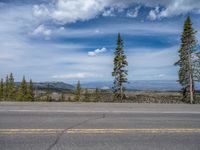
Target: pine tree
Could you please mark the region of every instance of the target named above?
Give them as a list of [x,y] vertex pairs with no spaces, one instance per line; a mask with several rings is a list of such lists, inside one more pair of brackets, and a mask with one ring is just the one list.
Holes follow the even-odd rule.
[[181,39],[181,46],[179,50],[179,55],[180,59],[174,64],[179,66],[179,80],[178,80],[182,87],[183,100],[187,102],[190,101],[190,103],[193,103],[194,101],[195,86],[194,85],[193,66],[193,60],[192,56],[194,55],[197,41],[196,42],[195,33],[196,33],[193,28],[192,25],[191,21],[189,16],[188,16],[184,24],[184,27]]
[[88,91],[88,89],[85,89],[84,97],[84,101],[87,102],[91,101],[90,100],[90,95]]
[[80,81],[78,81],[75,91],[75,101],[80,102],[81,100],[81,88]]
[[15,95],[16,97],[15,90],[15,85],[14,78],[12,73],[10,73],[9,77],[8,81],[9,79],[8,88],[8,99],[11,100],[15,100]]
[[4,88],[5,86],[4,91],[4,99],[7,100],[8,100],[9,90],[9,78],[7,74],[5,83]]
[[27,83],[24,75],[22,81],[18,90],[17,96],[17,100],[22,101],[26,101],[28,98]]
[[27,96],[28,94],[28,99],[26,100],[33,101],[34,101],[34,95],[35,97],[34,93],[34,89],[32,80],[30,80],[28,88],[28,92]]
[[100,98],[100,92],[98,88],[96,88],[95,91],[94,95],[95,97],[95,102],[101,101],[100,100],[101,96]]
[[52,100],[52,98],[50,94],[50,85],[48,83],[47,88],[47,93],[46,100],[47,102],[51,102]]
[[122,101],[124,97],[124,93],[125,89],[124,87],[124,83],[127,83],[127,79],[128,71],[127,69],[128,63],[126,59],[126,55],[124,53],[123,45],[123,41],[121,37],[120,33],[118,33],[117,43],[117,47],[114,53],[115,57],[114,58],[114,66],[112,74],[113,78],[114,76],[113,88],[113,92],[114,100],[120,100],[122,103]]
[[3,100],[4,98],[4,84],[3,79],[1,79],[0,86],[0,100]]
[[200,82],[200,52],[196,54],[196,58],[194,62],[194,73],[195,81]]

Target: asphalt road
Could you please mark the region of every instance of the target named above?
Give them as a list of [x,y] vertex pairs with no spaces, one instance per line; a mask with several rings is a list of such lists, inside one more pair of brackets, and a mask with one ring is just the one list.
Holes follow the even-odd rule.
[[131,104],[85,103],[7,103],[0,103],[0,150],[200,150],[200,105],[189,105],[179,104],[175,105],[167,104]]

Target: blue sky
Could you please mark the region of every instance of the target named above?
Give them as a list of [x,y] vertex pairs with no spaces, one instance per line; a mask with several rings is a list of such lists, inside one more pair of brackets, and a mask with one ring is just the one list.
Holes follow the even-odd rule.
[[[8,73],[13,72],[17,81],[21,80],[22,76],[25,75],[35,81],[61,81],[73,83],[80,79],[82,82],[97,81],[108,81],[112,80],[111,72],[112,70],[113,53],[116,46],[116,41],[117,33],[120,32],[124,41],[124,49],[128,58],[129,80],[177,80],[177,68],[173,65],[178,58],[178,52],[180,37],[184,21],[187,15],[190,15],[195,29],[199,32],[200,8],[200,1],[196,0],[190,0],[186,1],[182,0],[123,0],[53,0],[0,0],[0,62],[0,76],[4,78]],[[197,38],[200,42],[200,34],[197,32]]]

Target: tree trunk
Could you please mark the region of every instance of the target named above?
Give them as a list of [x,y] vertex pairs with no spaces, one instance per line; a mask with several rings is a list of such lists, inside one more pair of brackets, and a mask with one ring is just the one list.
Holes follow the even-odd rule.
[[193,82],[194,84],[193,77],[193,71],[191,59],[191,55],[189,52],[188,57],[189,61],[188,59],[189,65],[189,83],[190,89],[189,87],[190,91],[190,103],[193,104],[194,98],[194,87]]
[[193,84],[192,73],[190,71],[190,103],[193,104],[194,98],[194,93],[192,92],[194,92],[193,88]]

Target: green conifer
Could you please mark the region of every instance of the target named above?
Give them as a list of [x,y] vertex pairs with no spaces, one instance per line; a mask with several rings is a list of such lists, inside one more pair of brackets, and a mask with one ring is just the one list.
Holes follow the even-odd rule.
[[193,65],[193,61],[192,57],[194,54],[196,50],[196,44],[197,42],[195,36],[195,32],[192,26],[192,24],[189,16],[188,16],[185,22],[183,31],[181,39],[181,46],[179,50],[179,55],[180,59],[174,64],[179,66],[179,80],[178,80],[182,87],[183,100],[187,102],[193,103],[194,101],[195,91],[193,69],[194,69]]
[[77,84],[75,91],[75,100],[76,102],[80,102],[81,100],[81,88],[80,81],[78,81]]
[[4,100],[4,84],[3,79],[1,79],[0,86],[0,100]]
[[18,90],[17,96],[17,100],[22,101],[26,101],[28,98],[28,96],[27,83],[25,77],[24,75],[22,81]]
[[194,69],[194,73],[195,81],[200,82],[200,52],[196,54],[196,58],[194,62],[194,67],[195,65]]
[[12,73],[10,73],[9,77],[8,81],[9,79],[8,88],[8,99],[11,100],[15,100],[16,99],[15,86],[14,78]]
[[28,101],[34,101],[34,95],[35,97],[34,93],[34,89],[32,80],[30,80],[28,87]]
[[52,102],[52,98],[50,94],[51,94],[50,90],[50,86],[48,82],[47,88],[47,92],[46,99],[47,102]]
[[125,90],[124,83],[127,83],[127,79],[128,71],[127,69],[128,63],[126,59],[126,55],[124,53],[123,45],[123,41],[121,37],[120,33],[118,33],[117,44],[117,48],[115,49],[114,56],[115,54],[114,61],[114,66],[112,74],[113,78],[114,76],[113,88],[113,92],[114,100],[120,100],[122,103],[122,101],[124,97],[124,92]]
[[8,100],[9,90],[9,78],[7,74],[6,79],[6,80],[4,84],[4,99],[7,100]]

